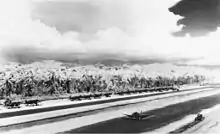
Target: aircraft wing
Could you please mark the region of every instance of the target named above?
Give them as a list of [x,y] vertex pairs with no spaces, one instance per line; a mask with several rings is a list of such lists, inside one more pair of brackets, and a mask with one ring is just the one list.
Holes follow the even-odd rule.
[[141,115],[142,119],[148,119],[156,116],[154,115],[142,115],[142,117]]
[[133,118],[133,116],[132,115],[124,114],[125,115],[128,117]]

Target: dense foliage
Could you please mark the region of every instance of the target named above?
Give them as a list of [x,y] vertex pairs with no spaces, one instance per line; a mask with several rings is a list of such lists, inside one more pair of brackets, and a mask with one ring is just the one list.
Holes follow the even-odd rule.
[[97,68],[103,72],[99,73],[91,73],[87,70],[88,71],[81,72],[76,69],[69,68],[69,69],[65,68],[61,68],[56,70],[47,70],[42,71],[41,69],[37,68],[35,70],[31,69],[18,68],[18,69],[11,71],[7,76],[5,72],[1,72],[0,89],[0,96],[3,98],[12,96],[19,96],[28,97],[33,96],[52,95],[71,94],[84,93],[111,92],[115,92],[127,90],[134,90],[140,88],[146,88],[167,86],[180,85],[187,84],[200,83],[205,80],[205,77],[200,75],[187,75],[175,77],[175,76],[170,77],[162,76],[153,77],[136,74],[135,72],[129,75],[123,75],[123,73],[111,73],[104,73],[108,71],[111,72],[116,70],[119,72],[124,69],[122,68],[121,70],[117,68]]

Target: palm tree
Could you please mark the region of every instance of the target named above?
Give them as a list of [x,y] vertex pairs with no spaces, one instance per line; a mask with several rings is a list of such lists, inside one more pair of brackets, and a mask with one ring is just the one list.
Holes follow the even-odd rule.
[[10,97],[12,93],[12,83],[7,79],[5,83],[6,92],[6,96],[9,96]]

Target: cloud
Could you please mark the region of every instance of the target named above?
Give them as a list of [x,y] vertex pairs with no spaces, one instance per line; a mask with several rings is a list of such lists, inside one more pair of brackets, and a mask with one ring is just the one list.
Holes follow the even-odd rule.
[[179,25],[183,25],[182,29],[179,31],[174,33],[174,35],[179,36],[185,36],[187,33],[194,37],[197,36],[202,36],[206,35],[211,32],[215,32],[219,26],[220,22],[220,12],[219,8],[220,8],[219,2],[220,2],[219,0],[183,0],[181,1],[169,9],[169,10],[175,14],[180,15],[183,17],[183,18],[178,21],[177,24]]
[[[54,60],[74,62],[79,62],[81,60],[93,61],[106,59],[109,60],[117,59],[125,61],[132,61],[132,63],[149,63],[146,61],[165,62],[183,62],[187,64],[193,64],[190,62],[202,63],[209,64],[209,59],[219,56],[217,39],[219,34],[218,31],[207,36],[198,38],[193,38],[189,36],[181,38],[174,37],[171,33],[180,30],[182,26],[177,26],[176,23],[181,17],[170,12],[168,8],[177,3],[172,0],[163,1],[159,0],[150,1],[142,0],[79,0],[30,0],[9,0],[2,0],[0,3],[0,15],[4,16],[0,23],[0,50],[3,58],[9,61],[14,61],[24,63],[43,60]],[[218,60],[214,64],[220,64]]]
[[50,26],[55,26],[60,32],[75,31],[82,33],[89,34],[95,34],[99,30],[108,28],[114,26],[118,27],[119,29],[126,30],[130,26],[132,22],[132,18],[129,12],[129,4],[131,0],[126,1],[124,0],[115,1],[103,0],[92,0],[82,1],[76,0],[60,1],[56,1],[48,1],[37,3],[33,11],[33,19],[40,19],[44,23]]

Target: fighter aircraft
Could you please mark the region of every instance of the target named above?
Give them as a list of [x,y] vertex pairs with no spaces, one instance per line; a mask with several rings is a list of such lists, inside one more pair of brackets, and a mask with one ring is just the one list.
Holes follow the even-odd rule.
[[141,110],[140,114],[139,112],[135,112],[130,115],[128,114],[123,114],[127,116],[126,117],[129,119],[136,120],[143,120],[151,118],[155,116],[156,115],[143,114]]

